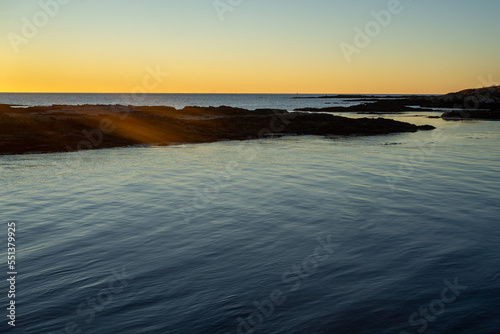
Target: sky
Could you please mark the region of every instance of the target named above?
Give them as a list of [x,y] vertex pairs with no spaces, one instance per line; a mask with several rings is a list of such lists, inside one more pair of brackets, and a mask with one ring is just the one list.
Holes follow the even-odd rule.
[[461,0],[227,0],[0,0],[0,92],[193,93],[346,93],[440,94],[500,82],[500,44],[498,39],[500,4],[498,0],[469,1]]

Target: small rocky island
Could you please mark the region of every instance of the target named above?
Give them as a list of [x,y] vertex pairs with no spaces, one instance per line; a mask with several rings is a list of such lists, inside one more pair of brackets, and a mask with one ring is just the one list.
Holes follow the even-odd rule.
[[0,154],[18,154],[60,152],[143,145],[167,145],[185,143],[202,143],[226,140],[243,140],[292,135],[318,135],[323,136],[346,135],[375,135],[435,129],[431,126],[419,126],[394,120],[379,118],[349,118],[320,113],[316,114],[267,109],[250,110],[228,107],[187,107],[181,110],[170,107],[148,107],[113,105],[94,105],[72,106],[66,105],[20,108],[7,105],[0,105]]

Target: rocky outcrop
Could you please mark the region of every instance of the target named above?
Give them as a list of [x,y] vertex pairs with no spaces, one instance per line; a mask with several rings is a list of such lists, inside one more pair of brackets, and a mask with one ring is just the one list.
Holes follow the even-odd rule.
[[395,99],[391,99],[386,97],[369,103],[363,103],[358,105],[346,107],[306,108],[297,109],[297,111],[322,112],[353,112],[361,114],[382,114],[408,112],[435,111],[441,109],[456,109],[452,111],[447,111],[441,116],[445,119],[473,119],[498,120],[498,113],[500,110],[500,86],[494,86],[476,89],[469,89],[454,93],[438,96],[405,96]]
[[0,154],[14,154],[58,152],[141,145],[169,145],[179,143],[199,143],[226,140],[242,140],[291,135],[374,135],[434,129],[430,126],[420,126],[388,119],[361,118],[355,119],[325,114],[290,113],[284,110],[260,109],[252,111],[238,108],[224,107],[187,107],[181,110],[170,107],[104,106],[103,105],[34,107],[19,109],[0,104]]
[[469,89],[454,93],[447,94],[436,98],[434,104],[450,108],[454,108],[455,110],[443,112],[442,119],[453,120],[471,119],[490,120],[500,120],[500,86],[493,86],[479,89]]
[[336,107],[314,108],[299,108],[295,111],[322,112],[352,112],[362,114],[373,114],[382,113],[386,114],[391,113],[410,112],[419,111],[430,111],[433,109],[416,107],[414,103],[409,101],[408,99],[385,99],[381,100],[378,100],[372,103],[364,103],[357,105],[346,107]]
[[448,120],[463,120],[467,119],[476,120],[500,120],[500,110],[454,110],[443,113],[442,118]]
[[465,104],[476,103],[482,107],[489,107],[500,104],[500,86],[491,86],[493,87],[488,87],[476,89],[469,89],[454,93],[447,94],[443,96],[437,98],[437,100],[446,103],[460,103]]

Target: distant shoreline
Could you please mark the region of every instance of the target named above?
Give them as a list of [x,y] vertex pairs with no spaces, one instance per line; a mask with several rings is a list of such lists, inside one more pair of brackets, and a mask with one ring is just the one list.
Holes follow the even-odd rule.
[[[361,95],[355,97],[360,104],[346,107],[344,106],[338,106],[318,108],[296,108],[295,111],[322,112],[354,112],[360,114],[394,113],[409,112],[417,112],[436,111],[436,109],[454,109],[443,111],[442,119],[469,119],[500,120],[500,86],[493,86],[479,89],[469,89],[454,93],[437,96],[416,95],[398,96],[397,98],[389,96],[382,98],[363,99]],[[324,99],[335,97],[323,96],[318,97]]]

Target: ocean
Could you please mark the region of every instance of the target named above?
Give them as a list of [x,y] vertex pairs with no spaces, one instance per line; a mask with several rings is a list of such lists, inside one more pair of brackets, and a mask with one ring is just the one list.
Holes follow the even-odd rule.
[[[4,259],[2,332],[23,333],[273,333],[476,333],[498,333],[500,326],[500,219],[500,122],[479,121],[449,122],[435,117],[439,112],[393,114],[383,116],[418,124],[433,124],[437,130],[379,136],[324,137],[306,136],[204,144],[110,149],[67,153],[0,156],[0,207],[6,241],[8,223],[16,222],[16,328],[8,326],[7,264]],[[294,99],[295,95],[260,95],[157,94],[144,96],[140,104],[181,107],[190,105],[288,109],[359,103],[350,99]],[[0,94],[0,102],[20,106],[62,104],[131,104],[123,96],[112,94]],[[1,258],[7,259],[7,243],[2,241]]]
[[[222,106],[226,105],[248,109],[269,108],[292,110],[296,108],[307,107],[314,107],[319,108],[333,106],[346,106],[359,104],[359,95],[352,95],[352,98],[341,94],[342,98],[330,99],[316,99],[310,97],[327,96],[319,94],[92,94],[81,93],[77,94],[57,93],[38,94],[22,93],[0,93],[0,104],[7,104],[19,106],[47,106],[60,104],[67,105],[79,105],[90,104],[113,105],[119,104],[124,105],[159,106],[171,106],[179,109],[188,106]],[[377,95],[378,98],[395,97],[399,95]]]

